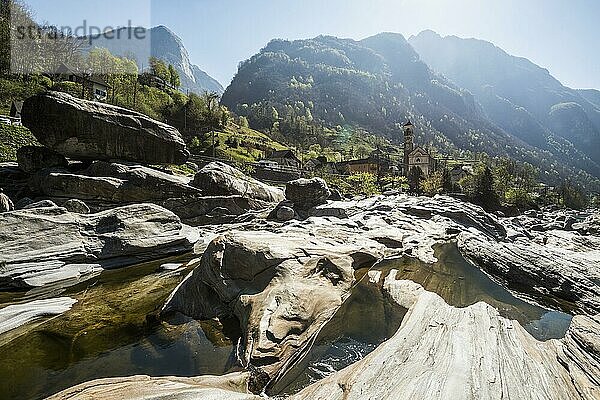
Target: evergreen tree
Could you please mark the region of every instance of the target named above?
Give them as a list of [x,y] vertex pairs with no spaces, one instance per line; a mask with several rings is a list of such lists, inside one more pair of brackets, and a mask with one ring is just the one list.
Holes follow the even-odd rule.
[[166,82],[171,82],[171,77],[169,69],[165,63],[161,60],[155,57],[150,57],[149,61],[151,73],[155,76],[162,79]]
[[484,208],[490,210],[497,210],[500,206],[499,196],[494,189],[494,177],[490,168],[486,166],[481,174],[476,181],[475,188],[474,200]]
[[451,193],[454,189],[449,169],[445,167],[442,173],[442,189],[443,193]]
[[169,74],[170,78],[170,82],[169,82],[173,87],[177,89],[181,86],[181,81],[179,73],[177,71],[173,65],[169,64],[168,69]]
[[423,180],[423,174],[421,168],[415,166],[410,169],[408,178],[409,182],[410,188],[413,191],[420,192],[421,190],[421,184]]

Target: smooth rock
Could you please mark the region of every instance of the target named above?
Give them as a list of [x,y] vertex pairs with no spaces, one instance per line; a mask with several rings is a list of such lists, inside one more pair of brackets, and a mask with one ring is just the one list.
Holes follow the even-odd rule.
[[568,250],[548,243],[544,244],[518,237],[514,242],[497,242],[477,232],[464,232],[458,235],[458,246],[462,254],[472,260],[483,270],[497,279],[504,281],[506,285],[522,292],[529,292],[538,296],[542,299],[550,292],[556,297],[562,300],[573,304],[577,304],[581,311],[588,313],[600,313],[600,287],[597,283],[600,279],[600,262],[584,252]]
[[260,400],[264,398],[247,393],[247,387],[248,373],[234,373],[222,377],[204,376],[193,378],[183,378],[169,377],[153,378],[146,376],[137,376],[125,378],[113,378],[97,380],[79,385],[52,396],[47,400],[111,400],[115,399],[146,400],[190,400],[194,399],[217,400]]
[[314,207],[327,203],[327,201],[331,195],[331,193],[325,181],[320,178],[314,178],[310,179],[301,179],[290,182],[287,183],[285,196],[287,200],[291,201],[298,210],[307,211]]
[[30,98],[25,101],[22,111],[22,122],[42,144],[67,157],[79,160],[106,160],[117,159],[152,164],[184,164],[190,155],[179,132],[171,126],[151,119],[140,113],[111,105],[83,100],[73,97],[68,94],[56,92],[48,92]]
[[[431,400],[462,399],[533,399],[548,400],[597,399],[600,394],[598,383],[598,351],[587,347],[591,343],[598,343],[599,321],[587,318],[576,322],[564,341],[537,342],[517,321],[510,321],[500,316],[494,308],[482,302],[466,308],[449,307],[438,295],[425,291],[421,286],[409,281],[397,281],[393,270],[385,281],[384,290],[391,299],[408,310],[400,328],[394,336],[362,360],[306,388],[289,399],[294,400],[326,399],[330,400],[377,399],[387,400],[398,399]],[[583,330],[577,326],[582,323],[587,324]]]
[[277,233],[232,231],[216,238],[205,251],[200,264],[177,289],[166,303],[162,313],[178,312],[196,319],[209,319],[224,315],[234,314],[240,321],[244,337],[240,347],[240,353],[243,363],[253,371],[251,380],[253,391],[260,392],[270,379],[274,379],[287,368],[294,359],[306,351],[320,330],[349,296],[354,277],[354,270],[360,267],[369,267],[382,257],[383,246],[375,241],[343,238],[315,239],[306,232],[292,230]]
[[26,210],[42,208],[54,208],[58,207],[53,201],[49,200],[42,200],[37,202],[33,202],[21,208],[22,210]]
[[291,208],[286,206],[282,206],[277,210],[277,214],[276,217],[278,221],[285,222],[293,220],[295,216],[295,211]]
[[17,159],[20,168],[27,173],[32,173],[43,169],[56,167],[65,168],[68,166],[68,161],[64,156],[46,147],[26,146],[21,148],[17,152]]
[[201,169],[196,175],[191,185],[200,189],[205,196],[239,196],[272,203],[278,203],[284,199],[283,192],[279,189],[265,184],[257,180],[246,175],[240,171],[226,164],[219,162],[213,162]]
[[70,310],[77,300],[66,297],[58,298],[43,300],[38,300],[22,304],[8,306],[0,309],[0,335],[41,318],[58,315]]
[[90,209],[83,201],[76,199],[70,199],[65,202],[62,206],[68,210],[70,212],[80,214],[88,214],[90,213]]
[[96,214],[84,215],[72,213],[63,208],[42,208],[23,210],[2,214],[0,220],[0,286],[12,288],[35,287],[67,280],[76,282],[87,277],[102,268],[118,268],[189,251],[198,237],[197,231],[182,224],[176,215],[158,206],[150,204],[141,204],[117,208]]

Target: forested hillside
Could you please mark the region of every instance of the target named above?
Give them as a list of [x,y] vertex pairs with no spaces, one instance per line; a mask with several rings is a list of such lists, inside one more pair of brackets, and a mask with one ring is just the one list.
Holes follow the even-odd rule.
[[[526,161],[540,168],[542,179],[550,183],[557,183],[565,178],[574,179],[590,188],[597,188],[600,174],[596,164],[564,138],[556,137],[557,146],[543,145],[526,139],[528,132],[518,135],[499,126],[488,114],[482,105],[471,92],[431,70],[401,35],[385,33],[360,41],[321,36],[313,39],[293,41],[273,40],[256,55],[241,64],[238,73],[223,95],[222,103],[234,111],[248,118],[252,126],[279,134],[303,146],[322,141],[327,129],[339,126],[357,127],[397,143],[401,141],[400,123],[410,118],[417,127],[417,141],[442,153],[472,158],[481,152],[491,156],[509,156],[521,161]],[[523,124],[522,131],[533,131],[540,127]]]

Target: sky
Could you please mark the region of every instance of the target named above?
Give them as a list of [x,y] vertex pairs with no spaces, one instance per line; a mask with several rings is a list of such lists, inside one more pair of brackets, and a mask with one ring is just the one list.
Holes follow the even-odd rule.
[[324,34],[347,38],[360,39],[382,32],[399,32],[407,38],[428,28],[441,34],[488,40],[513,55],[524,57],[545,68],[565,85],[575,88],[600,88],[600,0],[104,0],[100,2],[85,0],[24,0],[35,13],[38,21],[61,26],[81,26],[83,19],[96,26],[125,26],[130,19],[135,26],[165,25],[182,38],[192,61],[227,87],[235,74],[239,63],[255,54],[272,39],[304,39]]

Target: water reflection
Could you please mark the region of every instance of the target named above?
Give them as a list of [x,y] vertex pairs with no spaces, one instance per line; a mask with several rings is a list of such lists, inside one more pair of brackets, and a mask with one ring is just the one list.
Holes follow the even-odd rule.
[[[315,344],[304,360],[289,371],[279,382],[268,389],[269,394],[293,394],[307,386],[336,372],[360,360],[374,350],[381,343],[389,338],[398,330],[406,311],[384,298],[378,286],[370,283],[366,275],[369,270],[365,269],[356,272],[359,283],[346,303],[315,340]],[[499,310],[500,314],[507,318],[518,320],[538,341],[564,337],[572,319],[571,315],[560,312],[548,310],[520,299],[496,283],[462,256],[455,244],[445,244],[435,247],[435,255],[439,261],[434,264],[427,264],[413,258],[406,257],[399,259],[385,261],[374,268],[381,271],[384,278],[392,269],[398,270],[397,279],[414,281],[422,285],[426,290],[437,293],[449,304],[458,307],[466,307],[481,301],[488,303]]]
[[237,338],[228,338],[218,332],[221,327],[216,322],[199,322],[176,315],[161,324],[150,318],[182,278],[181,274],[155,272],[159,263],[150,263],[117,271],[106,271],[95,281],[90,281],[68,290],[66,294],[79,300],[71,311],[34,328],[29,327],[22,335],[1,346],[0,371],[0,399],[40,399],[77,384],[94,379],[141,374],[156,376],[174,375],[179,376],[195,376],[207,374],[221,374],[238,369],[232,345]]
[[438,262],[434,264],[427,264],[415,259],[406,257],[401,259],[384,261],[378,268],[387,271],[394,269],[398,270],[397,279],[411,280],[420,284],[427,290],[438,294],[450,305],[458,307],[465,307],[481,301],[491,305],[499,310],[500,314],[507,318],[519,321],[537,340],[545,340],[564,337],[572,319],[571,315],[556,311],[549,310],[521,299],[494,281],[487,275],[463,257],[455,244],[450,243],[437,246],[434,251]]

